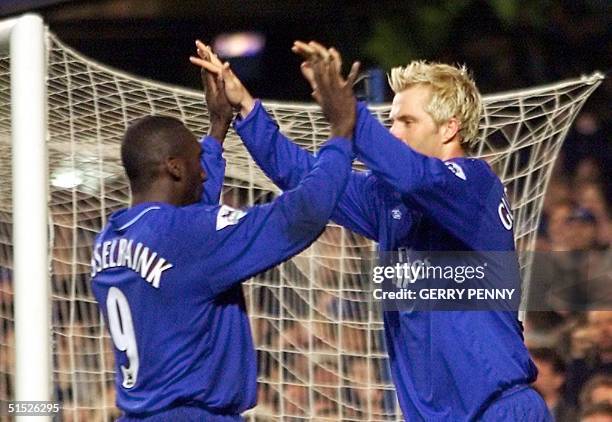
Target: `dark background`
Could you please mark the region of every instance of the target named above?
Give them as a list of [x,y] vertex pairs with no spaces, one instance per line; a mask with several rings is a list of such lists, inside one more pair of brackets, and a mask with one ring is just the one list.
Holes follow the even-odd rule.
[[[294,39],[319,41],[338,48],[347,62],[360,59],[366,68],[379,67],[385,71],[414,59],[424,59],[466,64],[471,69],[482,92],[488,93],[551,82],[598,70],[608,72],[612,55],[612,2],[604,0],[572,1],[532,0],[362,1],[323,1],[271,0],[241,1],[181,0],[0,0],[0,15],[9,16],[29,11],[40,13],[53,31],[65,42],[79,51],[101,62],[138,75],[173,84],[197,88],[199,84],[198,73],[187,60],[193,49],[193,41],[196,36],[209,43],[220,33],[248,30],[257,31],[265,35],[267,43],[260,57],[251,61],[249,71],[234,67],[256,96],[270,99],[310,101],[309,91],[298,70],[300,60],[289,51]],[[588,104],[604,121],[608,121],[611,85],[608,79]]]
[[[181,86],[200,89],[199,71],[187,59],[194,53],[194,38],[210,43],[220,34],[241,31],[254,31],[266,36],[266,46],[258,56],[230,59],[233,68],[255,97],[287,101],[311,101],[310,91],[299,71],[300,60],[290,50],[294,40],[316,40],[338,49],[343,55],[345,64],[360,59],[364,73],[371,69],[379,69],[382,100],[390,101],[392,97],[383,75],[392,67],[406,64],[415,58],[467,65],[483,94],[540,85],[599,71],[607,75],[612,68],[612,0],[444,0],[378,1],[222,0],[0,0],[0,17],[12,16],[31,11],[41,14],[51,29],[61,40],[81,53],[107,65],[147,78]],[[612,84],[608,76],[585,105],[565,143],[560,160],[564,169],[564,177],[573,178],[585,158],[595,160],[608,202],[612,203],[612,127]],[[367,82],[357,86],[357,94],[364,97]]]

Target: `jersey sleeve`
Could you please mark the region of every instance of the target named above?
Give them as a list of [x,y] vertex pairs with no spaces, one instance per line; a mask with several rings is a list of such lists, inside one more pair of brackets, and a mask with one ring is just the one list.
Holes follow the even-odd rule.
[[[260,272],[280,263],[298,253],[311,244],[323,230],[345,187],[350,168],[351,158],[351,142],[345,139],[332,139],[322,149],[311,170],[295,188],[287,191],[269,204],[252,207],[244,211],[234,209],[224,206],[218,208],[213,228],[209,227],[208,232],[199,234],[207,239],[205,247],[195,265],[208,281],[208,289],[212,295],[216,295]],[[205,228],[206,224],[197,224],[195,226]]]
[[259,100],[257,100],[254,109],[242,120],[239,116],[235,121],[234,126],[245,146],[255,161],[265,174],[283,191],[294,188],[311,169],[315,161],[315,157],[292,142],[281,132],[278,125],[268,114]]
[[[316,159],[314,155],[296,145],[280,132],[278,124],[271,118],[258,99],[254,108],[245,119],[236,119],[235,129],[243,141],[245,146],[257,164],[268,177],[283,191],[296,187],[312,167]],[[376,240],[378,236],[379,208],[378,204],[384,202],[377,199],[381,192],[375,188],[376,178],[369,174],[353,171],[349,177],[347,187],[331,217],[333,221],[371,239]]]
[[201,202],[201,204],[212,205],[218,205],[220,201],[224,178],[226,162],[222,155],[223,149],[221,143],[211,136],[206,136],[201,140],[202,152],[200,157],[201,167],[205,170],[207,177],[204,183],[204,187]]
[[493,180],[473,180],[467,177],[467,173],[461,165],[451,161],[445,162],[437,158],[426,156],[417,152],[393,136],[367,109],[364,104],[360,103],[355,131],[355,151],[359,159],[375,174],[399,192],[407,205],[424,213],[435,220],[460,239],[469,244],[482,207],[482,200],[477,192],[483,190],[481,184],[491,184]]

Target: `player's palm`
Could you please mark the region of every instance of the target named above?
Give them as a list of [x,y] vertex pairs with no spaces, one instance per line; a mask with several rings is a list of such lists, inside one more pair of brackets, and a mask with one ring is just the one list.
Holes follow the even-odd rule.
[[326,120],[330,123],[332,135],[348,137],[352,135],[356,117],[355,106],[356,102],[353,92],[352,87],[357,77],[359,66],[358,62],[354,63],[347,78],[343,78],[341,73],[342,59],[338,51],[332,48],[328,49],[318,43],[313,41],[307,44],[297,40],[291,50],[306,59],[301,65],[302,74],[311,86],[314,98],[321,107]]
[[316,91],[317,88],[314,76],[314,71],[311,64],[307,61],[306,61],[301,64],[300,69],[304,78],[307,80],[310,85],[313,92]]
[[205,96],[207,105],[211,118],[223,123],[229,125],[233,117],[233,108],[226,96],[221,80],[217,78],[212,74],[204,69],[202,69],[202,80],[205,92]]
[[239,107],[249,94],[246,89],[238,78],[229,67],[227,63],[222,70],[222,76],[225,94],[230,104],[234,107]]
[[218,78],[229,103],[233,108],[238,109],[245,115],[253,108],[254,101],[247,89],[243,85],[239,79],[233,72],[227,62],[223,63],[213,52],[210,47],[198,40],[197,39],[196,44],[198,56],[190,56],[190,62],[213,74]]

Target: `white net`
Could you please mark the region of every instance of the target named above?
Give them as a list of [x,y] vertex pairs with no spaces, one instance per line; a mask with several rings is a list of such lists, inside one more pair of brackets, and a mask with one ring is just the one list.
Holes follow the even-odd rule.
[[[130,120],[153,113],[177,116],[197,135],[208,130],[208,118],[202,93],[143,80],[105,67],[78,54],[49,33],[48,40],[48,130],[50,235],[55,396],[64,403],[62,419],[80,421],[108,420],[119,414],[114,406],[112,354],[109,339],[91,294],[88,277],[89,249],[95,233],[104,225],[109,213],[128,204],[129,192],[119,159],[119,141]],[[379,309],[365,299],[359,258],[375,248],[375,244],[332,224],[316,243],[297,257],[249,281],[244,285],[259,359],[259,405],[247,415],[250,420],[400,420],[387,364]],[[486,114],[481,123],[481,139],[476,152],[492,164],[508,187],[515,213],[515,236],[521,249],[530,249],[534,243],[546,185],[562,141],[578,110],[603,78],[599,74],[539,88],[485,97]],[[13,398],[14,323],[12,309],[10,92],[9,57],[2,56],[0,66],[0,401]],[[233,131],[224,145],[228,165],[223,201],[235,207],[268,201],[278,191],[254,164]],[[266,102],[266,106],[288,136],[312,152],[327,138],[327,126],[316,105]],[[389,105],[371,108],[386,123]],[[528,274],[528,262],[524,262],[523,271]]]

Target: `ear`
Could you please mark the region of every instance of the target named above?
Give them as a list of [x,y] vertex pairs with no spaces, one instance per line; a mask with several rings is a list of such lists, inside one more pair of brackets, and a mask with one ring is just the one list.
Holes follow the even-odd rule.
[[460,123],[456,117],[451,117],[447,122],[442,125],[442,135],[444,144],[448,143],[454,139],[458,134],[461,127]]
[[184,166],[182,160],[179,158],[173,157],[175,158],[166,158],[166,170],[170,175],[172,179],[177,181],[182,179],[184,174]]

